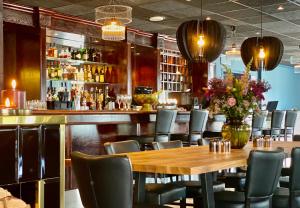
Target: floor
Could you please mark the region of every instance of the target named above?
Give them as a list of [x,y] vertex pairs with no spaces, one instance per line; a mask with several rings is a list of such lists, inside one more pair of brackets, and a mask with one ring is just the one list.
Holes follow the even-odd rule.
[[[74,189],[76,190],[66,191],[65,194],[65,208],[83,208],[82,204],[81,203],[80,196],[78,190],[79,189]],[[170,205],[170,207],[177,208],[179,208],[179,206],[174,205]],[[190,201],[188,198],[187,202],[190,203],[192,202],[192,198]],[[188,206],[187,206],[187,208],[192,208]]]

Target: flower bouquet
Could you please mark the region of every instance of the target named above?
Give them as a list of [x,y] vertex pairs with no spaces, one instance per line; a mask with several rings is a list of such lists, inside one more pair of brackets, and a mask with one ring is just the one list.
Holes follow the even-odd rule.
[[225,69],[227,75],[224,80],[216,78],[210,80],[206,89],[205,87],[205,96],[209,104],[208,108],[211,117],[215,114],[223,114],[226,116],[227,124],[223,126],[222,131],[222,137],[225,139],[230,139],[232,143],[232,148],[242,148],[247,142],[250,136],[250,129],[249,125],[243,123],[245,118],[253,112],[259,112],[259,104],[264,98],[263,93],[268,91],[271,87],[266,81],[257,81],[249,79],[250,75],[250,69],[252,62],[251,60],[250,62],[246,67],[245,72],[238,78],[233,76],[232,72],[230,68],[224,65],[223,66]]

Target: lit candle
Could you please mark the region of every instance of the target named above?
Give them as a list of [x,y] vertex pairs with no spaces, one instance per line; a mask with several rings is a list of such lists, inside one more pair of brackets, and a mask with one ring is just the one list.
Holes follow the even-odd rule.
[[6,98],[5,103],[5,107],[8,108],[10,107],[10,102],[9,98]]
[[16,88],[16,83],[17,85],[16,80],[12,80],[12,83],[11,84],[14,91]]

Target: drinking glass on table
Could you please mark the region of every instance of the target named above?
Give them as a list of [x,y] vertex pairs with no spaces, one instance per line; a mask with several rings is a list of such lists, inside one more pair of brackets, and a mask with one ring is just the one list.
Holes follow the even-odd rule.
[[127,110],[130,110],[131,109],[132,97],[131,95],[127,95],[126,97],[127,97],[126,101],[127,100],[126,104],[127,102]]
[[126,101],[125,96],[126,95],[120,95],[120,105],[122,105],[122,109],[121,107],[120,110],[124,110],[126,108],[125,104],[126,106],[125,99]]

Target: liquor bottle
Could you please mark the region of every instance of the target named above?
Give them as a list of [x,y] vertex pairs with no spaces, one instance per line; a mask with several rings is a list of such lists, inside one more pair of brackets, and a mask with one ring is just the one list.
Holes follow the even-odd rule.
[[82,60],[87,61],[89,58],[89,56],[87,48],[82,49],[83,52],[82,53]]
[[80,68],[80,69],[77,75],[77,79],[80,81],[84,81],[84,72],[83,68]]
[[77,50],[75,53],[75,60],[81,60],[82,58],[82,56],[80,50]]
[[76,60],[76,51],[74,50],[72,50],[71,55],[71,59]]
[[53,45],[53,50],[52,48],[53,52],[53,56],[54,58],[58,58],[58,51],[54,43]]
[[104,70],[104,66],[102,66],[100,71],[99,80],[100,83],[104,83],[105,81],[105,75]]
[[100,82],[100,77],[98,71],[98,69],[96,69],[95,72],[95,82]]
[[58,64],[57,67],[57,79],[60,79],[58,80],[62,79],[63,70],[62,69],[60,64]]
[[49,57],[53,57],[54,55],[53,51],[54,53],[52,45],[50,42],[48,50],[48,55]]
[[92,74],[91,70],[91,66],[89,64],[87,67],[87,78],[88,82],[93,82]]
[[85,64],[84,67],[84,81],[87,82],[88,80],[88,74],[87,69]]

